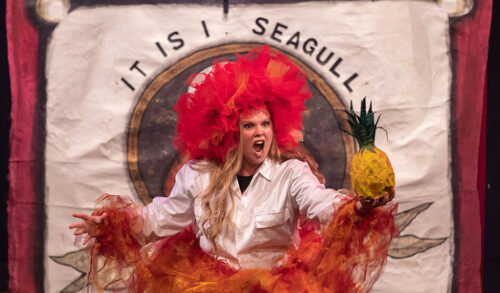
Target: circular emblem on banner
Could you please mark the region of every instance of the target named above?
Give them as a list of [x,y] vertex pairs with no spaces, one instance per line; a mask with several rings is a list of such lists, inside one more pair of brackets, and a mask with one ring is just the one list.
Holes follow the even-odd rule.
[[[214,59],[220,59],[235,60],[234,52],[244,54],[253,48],[263,44],[253,43],[240,43],[218,46],[198,51],[180,60],[162,72],[149,84],[140,97],[135,107],[130,121],[128,141],[128,162],[129,172],[136,191],[144,203],[149,203],[155,196],[165,196],[169,194],[174,182],[175,174],[186,161],[173,147],[172,143],[176,130],[176,114],[173,108],[180,96],[188,91],[188,87],[185,82],[192,73],[200,72],[211,66]],[[348,188],[350,184],[348,173],[350,163],[355,151],[353,139],[343,131],[345,115],[345,106],[333,90],[323,78],[297,58],[278,49],[272,48],[285,54],[288,58],[301,67],[308,77],[308,83],[313,98],[306,101],[307,110],[303,113],[304,137],[303,146],[318,163],[320,171],[325,178],[327,187],[336,188]]]

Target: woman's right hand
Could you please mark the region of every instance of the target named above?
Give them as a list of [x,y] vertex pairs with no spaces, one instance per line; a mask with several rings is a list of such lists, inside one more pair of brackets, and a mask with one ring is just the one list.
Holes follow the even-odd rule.
[[76,236],[81,235],[86,233],[88,235],[83,242],[83,245],[87,244],[90,240],[98,235],[99,230],[102,225],[107,224],[106,213],[101,214],[103,215],[96,216],[76,213],[72,216],[83,220],[83,221],[72,224],[68,227],[71,229],[76,229],[73,234]]

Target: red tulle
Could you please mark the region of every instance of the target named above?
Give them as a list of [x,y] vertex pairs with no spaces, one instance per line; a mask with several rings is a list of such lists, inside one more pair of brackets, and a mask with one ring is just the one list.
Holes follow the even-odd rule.
[[131,292],[366,292],[371,288],[378,277],[386,261],[389,246],[392,239],[398,232],[394,222],[395,205],[390,204],[373,210],[365,215],[360,215],[355,212],[354,201],[346,201],[337,207],[334,219],[324,230],[322,234],[317,233],[316,225],[312,223],[303,224],[300,231],[301,243],[299,249],[291,248],[284,256],[284,264],[271,270],[255,269],[234,270],[225,263],[214,259],[200,248],[191,225],[183,231],[160,241],[145,245],[142,233],[142,218],[137,216],[135,205],[121,197],[108,195],[100,199],[102,205],[95,213],[108,213],[108,224],[102,227],[102,231],[90,249],[91,255],[91,267],[89,275],[93,283],[101,290],[105,288],[125,286]]
[[244,56],[237,55],[237,61],[213,64],[213,70],[208,74],[200,73],[191,76],[187,83],[196,90],[192,93],[183,94],[174,108],[177,112],[178,118],[177,131],[174,141],[174,145],[181,155],[187,153],[191,159],[212,159],[222,163],[227,153],[239,144],[239,114],[258,109],[266,108],[272,117],[276,141],[280,149],[289,149],[294,148],[302,137],[302,118],[301,113],[305,110],[304,101],[310,98],[311,94],[306,83],[306,77],[301,71],[299,67],[281,54],[266,46],[255,48]]

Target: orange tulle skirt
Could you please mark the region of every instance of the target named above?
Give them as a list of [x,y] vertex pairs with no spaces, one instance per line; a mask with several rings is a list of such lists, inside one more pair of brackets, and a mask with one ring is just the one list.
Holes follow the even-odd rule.
[[396,205],[391,204],[373,209],[370,213],[360,215],[355,211],[354,202],[347,200],[336,208],[334,219],[326,228],[322,234],[317,233],[316,225],[310,222],[302,225],[300,230],[301,244],[298,249],[291,248],[287,251],[282,265],[271,270],[257,269],[243,269],[236,271],[224,262],[215,259],[201,249],[190,225],[181,232],[157,242],[147,244],[141,232],[143,227],[142,218],[137,215],[135,204],[119,196],[106,195],[100,198],[95,214],[108,213],[108,223],[101,228],[100,234],[89,247],[91,262],[89,280],[100,290],[118,288],[125,288],[130,292],[366,292],[373,286],[386,262],[389,245],[392,239],[398,232],[394,222]]

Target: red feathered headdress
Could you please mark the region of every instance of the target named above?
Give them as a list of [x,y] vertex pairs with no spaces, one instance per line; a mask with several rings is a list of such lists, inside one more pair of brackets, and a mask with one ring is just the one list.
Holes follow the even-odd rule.
[[174,145],[181,154],[187,153],[191,159],[211,159],[223,163],[227,153],[238,145],[240,137],[239,118],[240,113],[265,108],[270,113],[274,128],[274,133],[278,146],[281,150],[295,148],[302,137],[302,112],[306,109],[303,102],[312,96],[306,84],[306,77],[297,65],[292,62],[282,54],[272,50],[267,45],[255,48],[244,56],[236,54],[237,60],[232,62],[218,63],[213,63],[213,69],[209,74],[200,73],[191,76],[186,83],[195,89],[193,93],[183,94],[174,108],[178,116],[177,131],[174,141]]

